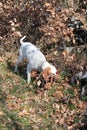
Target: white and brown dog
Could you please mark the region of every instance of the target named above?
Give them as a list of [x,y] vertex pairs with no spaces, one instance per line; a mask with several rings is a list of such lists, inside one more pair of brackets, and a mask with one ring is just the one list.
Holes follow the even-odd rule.
[[31,79],[31,71],[34,70],[41,71],[47,68],[50,68],[52,74],[56,75],[57,70],[56,69],[55,67],[47,62],[45,57],[41,51],[36,46],[29,42],[23,42],[23,40],[24,40],[26,36],[23,36],[20,40],[21,45],[19,49],[19,55],[18,60],[16,64],[15,69],[14,71],[17,72],[18,66],[19,63],[22,62],[23,58],[26,58],[28,60],[27,69],[27,83],[30,83]]

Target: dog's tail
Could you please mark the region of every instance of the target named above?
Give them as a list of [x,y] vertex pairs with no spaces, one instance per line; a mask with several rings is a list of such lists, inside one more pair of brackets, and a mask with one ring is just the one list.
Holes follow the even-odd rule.
[[20,39],[20,44],[21,44],[25,43],[23,41],[26,37],[26,35],[24,36]]

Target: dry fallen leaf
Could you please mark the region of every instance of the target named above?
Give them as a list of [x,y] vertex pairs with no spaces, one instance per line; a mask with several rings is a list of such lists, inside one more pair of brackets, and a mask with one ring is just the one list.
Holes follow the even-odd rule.
[[3,116],[4,114],[5,113],[1,111],[0,114],[0,116]]
[[34,79],[37,75],[37,71],[32,71],[31,75]]
[[28,110],[24,110],[19,113],[20,116],[24,116],[30,114],[26,111]]
[[38,88],[41,84],[41,80],[37,81],[37,83]]
[[51,85],[51,83],[49,82],[45,84],[44,88],[46,89],[50,89]]

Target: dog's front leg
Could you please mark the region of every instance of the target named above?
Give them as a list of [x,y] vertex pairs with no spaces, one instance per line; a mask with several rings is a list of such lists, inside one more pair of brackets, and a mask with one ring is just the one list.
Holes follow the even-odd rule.
[[31,80],[31,68],[29,64],[27,66],[27,83],[29,84]]
[[18,62],[17,60],[14,72],[17,72],[18,68],[18,65],[21,61],[22,63],[23,58],[24,57],[20,56],[18,58]]
[[31,80],[31,73],[29,72],[27,72],[27,83],[29,84]]

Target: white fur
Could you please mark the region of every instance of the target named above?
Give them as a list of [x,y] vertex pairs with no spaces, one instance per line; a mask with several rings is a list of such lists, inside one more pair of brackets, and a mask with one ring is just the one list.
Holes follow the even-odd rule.
[[30,83],[31,79],[31,72],[32,70],[36,70],[41,71],[47,68],[48,67],[52,68],[51,69],[51,73],[54,74],[56,74],[57,71],[55,67],[47,62],[45,56],[43,54],[36,46],[29,42],[23,42],[23,40],[24,40],[26,36],[25,36],[21,38],[20,41],[21,45],[19,49],[19,55],[18,60],[16,64],[15,69],[14,71],[17,72],[18,66],[18,64],[22,61],[24,57],[28,60],[29,63],[27,65],[27,83]]
[[51,70],[51,73],[55,75],[56,75],[57,70],[56,70],[55,66],[52,65],[47,62],[44,62],[42,66],[42,70],[46,69],[48,66]]

